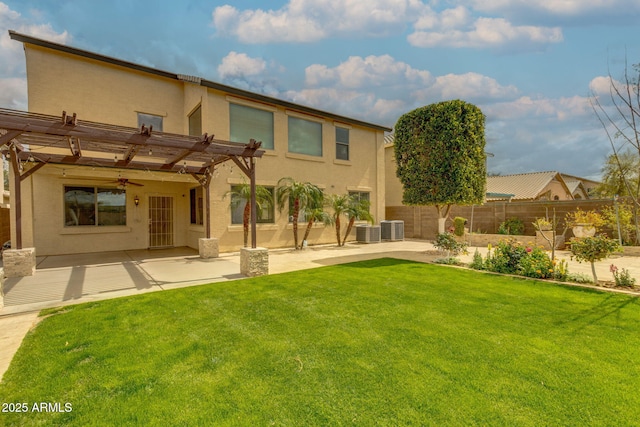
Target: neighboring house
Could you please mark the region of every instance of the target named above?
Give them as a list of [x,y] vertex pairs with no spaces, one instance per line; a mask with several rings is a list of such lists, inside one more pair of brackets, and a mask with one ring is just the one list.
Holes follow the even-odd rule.
[[[599,182],[570,175],[563,174],[554,171],[540,172],[498,176],[487,176],[486,202],[499,201],[571,200],[580,199],[589,199],[591,194],[599,184]],[[385,198],[387,207],[402,206],[402,198],[403,190],[402,185],[396,174],[396,164],[394,152],[394,135],[389,133],[385,137],[386,187]]]
[[[590,189],[596,186],[597,182],[568,175],[564,175],[554,171],[539,172],[487,177],[487,201],[502,201],[506,200],[517,201],[538,201],[543,200],[556,201],[582,199],[589,199],[588,185]],[[494,193],[502,193],[512,195],[509,197],[499,197]]]
[[[243,243],[242,204],[232,212],[227,194],[236,186],[249,181],[240,170],[239,154],[234,162],[217,163],[225,146],[237,154],[252,139],[262,142],[255,168],[257,184],[274,191],[279,179],[285,177],[316,184],[328,194],[351,193],[370,201],[372,214],[377,222],[384,219],[385,163],[384,135],[388,128],[231,87],[201,78],[170,73],[10,31],[11,38],[24,44],[27,68],[29,113],[60,117],[64,110],[92,131],[116,132],[120,127],[135,128],[151,134],[155,145],[130,147],[124,151],[94,142],[92,154],[81,139],[68,138],[68,147],[47,157],[37,152],[22,164],[28,171],[36,165],[37,169],[23,179],[20,188],[22,196],[20,220],[23,247],[35,247],[37,255],[49,255],[178,246],[198,247],[198,240],[207,232],[218,240],[222,251],[238,250]],[[287,209],[281,213],[273,206],[267,206],[258,219],[257,240],[260,247],[293,246],[292,229]],[[309,238],[309,244],[334,242],[335,233],[331,227],[315,226]],[[163,149],[163,137],[184,144],[184,157]],[[214,133],[217,157],[206,158],[205,148]],[[208,133],[210,139],[198,144],[203,133]],[[12,241],[16,234],[15,215],[12,224]],[[44,139],[54,144],[55,138],[45,135]],[[211,184],[200,185],[208,175]],[[95,164],[85,161],[92,155]],[[145,169],[144,164],[156,166]]]

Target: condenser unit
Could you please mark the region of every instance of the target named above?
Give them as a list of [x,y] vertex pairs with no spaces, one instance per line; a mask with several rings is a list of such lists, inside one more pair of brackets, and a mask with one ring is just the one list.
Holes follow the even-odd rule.
[[393,241],[400,240],[404,240],[404,221],[398,220],[392,220],[388,221],[381,221],[381,236],[382,240],[388,240]]
[[381,230],[380,226],[360,225],[356,225],[356,238],[357,242],[362,243],[379,243],[381,240]]

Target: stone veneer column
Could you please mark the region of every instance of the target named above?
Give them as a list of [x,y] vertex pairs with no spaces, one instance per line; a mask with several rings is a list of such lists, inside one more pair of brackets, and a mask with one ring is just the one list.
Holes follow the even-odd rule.
[[219,243],[217,238],[199,238],[199,253],[200,257],[205,259],[212,258],[219,258]]
[[4,306],[4,291],[3,291],[5,279],[4,274],[4,269],[2,268],[0,268],[0,308],[1,310]]
[[4,275],[6,278],[30,276],[35,274],[36,267],[36,263],[35,248],[25,248],[21,249],[8,249],[3,252]]
[[251,277],[266,275],[268,274],[269,265],[268,256],[268,248],[257,247],[259,248],[242,248],[240,255],[241,274]]

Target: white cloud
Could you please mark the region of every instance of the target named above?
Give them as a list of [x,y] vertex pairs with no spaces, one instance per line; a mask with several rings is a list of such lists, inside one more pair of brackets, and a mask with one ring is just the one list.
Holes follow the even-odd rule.
[[213,24],[221,35],[233,35],[245,43],[312,42],[330,37],[353,36],[370,36],[379,37],[394,32],[401,32],[409,22],[428,8],[419,0],[292,0],[279,10],[239,10],[229,5],[218,7],[212,13]]
[[555,99],[549,98],[542,98],[534,99],[528,96],[523,96],[519,98],[511,101],[489,104],[485,108],[487,116],[497,118],[504,121],[526,119],[553,118],[561,121],[594,115],[588,98],[579,96],[569,97],[564,97]]
[[469,0],[468,2],[475,10],[492,13],[507,13],[519,10],[521,15],[523,11],[530,11],[541,12],[549,15],[562,16],[579,16],[589,14],[596,12],[615,13],[622,15],[634,10],[636,11],[640,10],[640,3],[636,0]]
[[22,44],[9,38],[8,30],[12,30],[59,43],[67,43],[70,39],[68,32],[56,33],[49,24],[37,25],[30,24],[17,12],[12,10],[4,3],[0,2],[0,107],[25,110],[27,106],[27,90],[25,60]]
[[364,57],[353,56],[333,69],[317,63],[306,68],[305,72],[307,84],[312,86],[327,85],[336,85],[347,88],[372,87],[406,85],[425,85],[433,83],[433,78],[428,71],[415,69],[406,63],[397,61],[389,55],[371,56]]
[[491,18],[483,17],[476,19],[471,25],[466,25],[467,19],[461,14],[456,14],[457,19],[448,19],[443,11],[439,20],[421,21],[415,26],[419,28],[433,28],[433,31],[418,30],[407,37],[409,43],[415,46],[428,48],[433,47],[472,48],[496,48],[517,44],[521,50],[526,46],[532,47],[561,42],[563,38],[562,31],[559,27],[515,26],[503,18]]
[[508,99],[517,96],[519,90],[513,85],[506,86],[500,85],[495,79],[476,73],[471,72],[463,74],[449,74],[437,77],[432,85],[421,90],[416,94],[418,98],[426,101],[436,99],[461,99],[479,101],[485,100]]
[[266,62],[260,58],[252,58],[245,54],[232,51],[227,56],[222,59],[222,63],[219,65],[217,70],[220,77],[223,79],[230,77],[249,76],[253,76],[258,75],[264,72],[266,68]]

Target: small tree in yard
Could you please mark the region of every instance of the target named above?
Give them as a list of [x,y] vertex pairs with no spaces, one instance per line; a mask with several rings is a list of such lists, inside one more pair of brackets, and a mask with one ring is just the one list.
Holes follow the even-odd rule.
[[292,222],[294,239],[294,245],[296,250],[301,249],[303,243],[298,244],[298,220],[301,212],[305,212],[308,207],[315,206],[322,203],[323,193],[321,189],[315,185],[308,182],[299,182],[290,177],[280,178],[276,191],[276,195],[279,211],[284,210],[285,205],[289,205],[289,216]]
[[590,262],[594,281],[597,285],[598,282],[594,262],[605,259],[615,252],[620,251],[620,246],[617,240],[610,239],[603,235],[597,235],[597,236],[578,239],[575,238],[571,240],[571,252],[578,262],[586,261]]
[[373,223],[373,216],[369,213],[370,204],[368,200],[362,199],[356,199],[353,197],[349,197],[349,202],[345,213],[349,218],[349,222],[344,236],[342,242],[341,246],[344,246],[347,238],[351,231],[356,220],[364,220]]
[[396,173],[403,186],[403,203],[410,205],[435,205],[439,216],[438,233],[443,233],[445,229],[445,221],[453,204],[462,205],[480,204],[484,200],[486,188],[486,163],[484,126],[485,116],[478,107],[460,100],[452,100],[438,103],[419,108],[401,116],[395,126],[395,137],[394,148],[397,167]]

